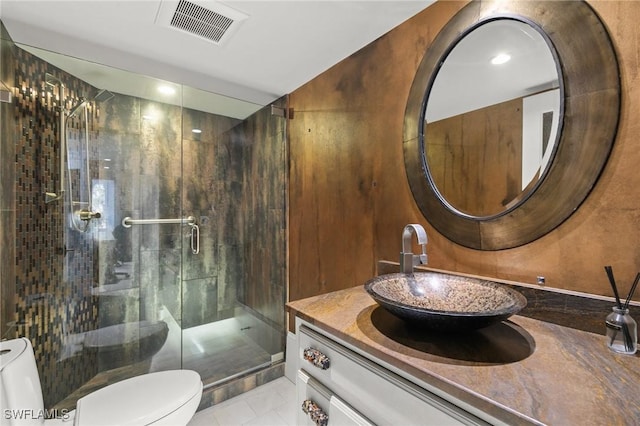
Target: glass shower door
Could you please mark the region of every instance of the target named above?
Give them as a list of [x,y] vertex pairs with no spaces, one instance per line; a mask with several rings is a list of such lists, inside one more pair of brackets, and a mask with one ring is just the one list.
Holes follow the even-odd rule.
[[[272,114],[269,106],[244,120],[183,108],[183,209],[194,216],[200,227],[200,252],[195,256],[188,246],[183,245],[182,290],[182,368],[198,370],[206,385],[213,385],[269,366],[283,359],[284,342],[285,260],[285,151],[286,119]],[[185,96],[198,95],[189,89]],[[278,102],[285,108],[285,99]]]
[[[119,94],[100,110],[98,127],[95,135],[99,148],[92,167],[99,172],[92,184],[94,206],[102,210],[101,226],[98,231],[100,283],[98,290],[100,298],[99,316],[102,342],[112,339],[114,346],[102,344],[99,349],[101,370],[123,369],[134,375],[146,372],[181,368],[181,303],[180,280],[182,248],[185,224],[177,223],[157,223],[171,218],[177,222],[182,218],[181,197],[181,106]],[[179,87],[176,96],[180,98]]]
[[[97,285],[92,291],[98,305],[97,328],[84,334],[84,348],[96,357],[100,373],[107,376],[126,377],[149,372],[183,368],[197,370],[206,385],[219,384],[282,361],[284,346],[285,228],[286,120],[267,107],[244,120],[182,107],[184,96],[193,96],[195,91],[171,84],[174,101],[148,100],[118,93],[107,102],[89,101],[83,109],[89,116],[87,129],[78,124],[70,134],[70,147],[82,145],[82,135],[88,135],[88,152],[91,194],[91,208],[102,215],[90,221],[94,247]],[[68,164],[80,170],[85,163],[70,155]],[[70,237],[81,230],[73,229],[68,232]]]
[[[284,346],[285,254],[285,118],[271,114],[271,108],[265,108],[245,120],[190,109],[177,105],[119,95],[101,109],[98,136],[100,150],[94,167],[100,171],[93,183],[95,203],[105,200],[105,221],[100,243],[101,287],[100,318],[113,318],[105,326],[117,324],[131,341],[131,349],[122,353],[133,361],[125,368],[137,372],[183,368],[198,371],[206,385],[217,384],[282,361]],[[193,95],[193,89],[175,88],[183,97]],[[167,223],[182,220],[189,223]]]

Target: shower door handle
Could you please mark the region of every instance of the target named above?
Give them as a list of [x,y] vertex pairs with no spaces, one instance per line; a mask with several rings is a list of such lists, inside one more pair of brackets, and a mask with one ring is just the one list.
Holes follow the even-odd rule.
[[195,225],[195,218],[192,216],[186,218],[168,219],[133,219],[130,217],[125,217],[121,223],[124,228],[131,228],[132,225],[142,225],[165,224],[170,224]]
[[191,227],[190,242],[191,250],[193,254],[199,254],[200,248],[200,237],[199,226],[194,223],[190,225]]
[[121,223],[124,228],[131,228],[132,225],[141,225],[164,224],[177,224],[188,225],[191,227],[190,238],[190,247],[193,254],[199,254],[200,250],[200,236],[199,227],[196,223],[195,217],[191,216],[186,218],[168,219],[137,219],[135,220],[130,217],[125,217]]

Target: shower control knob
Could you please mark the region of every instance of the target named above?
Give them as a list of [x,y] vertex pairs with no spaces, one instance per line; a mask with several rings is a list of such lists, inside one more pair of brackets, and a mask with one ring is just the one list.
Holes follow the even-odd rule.
[[84,221],[88,221],[92,219],[97,219],[101,218],[101,213],[99,212],[92,212],[88,210],[80,210],[78,213],[80,219]]

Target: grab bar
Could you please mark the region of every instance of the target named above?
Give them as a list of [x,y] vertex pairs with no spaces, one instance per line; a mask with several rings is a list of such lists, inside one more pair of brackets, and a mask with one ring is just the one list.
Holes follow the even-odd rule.
[[186,218],[166,219],[133,219],[130,217],[125,217],[121,223],[124,228],[129,228],[133,225],[165,224],[178,224],[191,226],[190,241],[190,246],[192,254],[199,254],[200,250],[200,231],[195,218],[196,217],[190,216]]
[[138,225],[161,224],[182,224],[195,225],[195,217],[191,216],[186,218],[166,219],[133,219],[130,217],[125,217],[121,222],[123,227],[129,228],[133,225]]

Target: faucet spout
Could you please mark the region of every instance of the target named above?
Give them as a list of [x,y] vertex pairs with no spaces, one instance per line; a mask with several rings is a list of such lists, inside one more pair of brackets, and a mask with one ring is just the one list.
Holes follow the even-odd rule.
[[[414,266],[421,264],[427,264],[428,259],[426,254],[427,236],[426,232],[422,226],[418,224],[409,224],[404,227],[402,238],[402,251],[400,254],[400,268],[402,273],[411,274],[413,271]],[[423,252],[417,256],[412,253],[412,235],[415,234],[418,244],[420,244]]]

